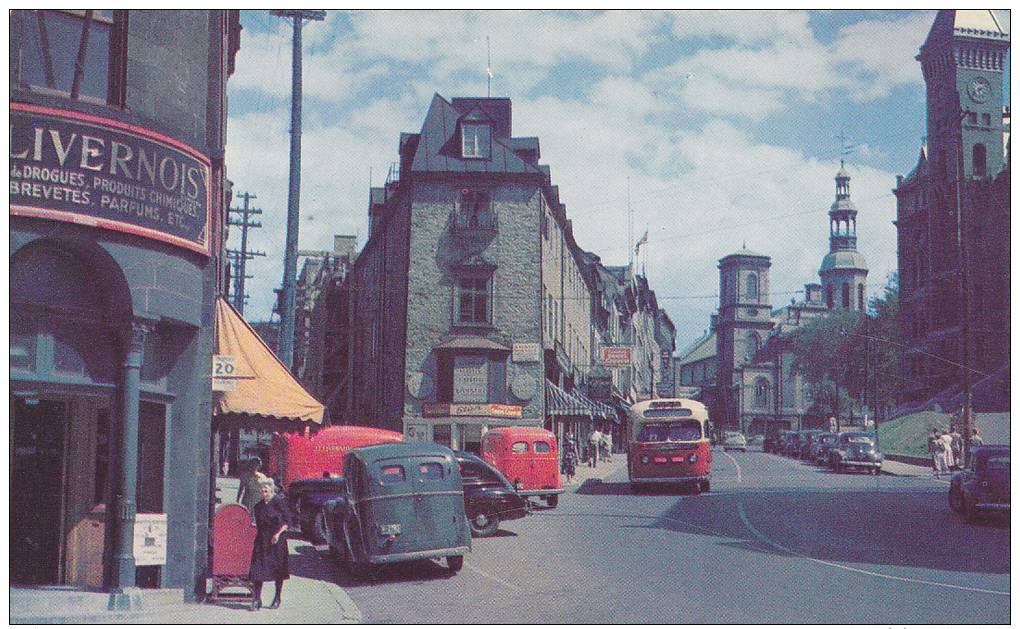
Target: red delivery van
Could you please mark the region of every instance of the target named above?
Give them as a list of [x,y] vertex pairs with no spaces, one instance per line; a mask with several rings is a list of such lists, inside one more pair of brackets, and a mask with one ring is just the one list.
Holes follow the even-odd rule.
[[551,508],[558,504],[558,495],[564,491],[559,470],[558,444],[554,433],[538,427],[498,427],[489,430],[482,438],[481,453],[483,459],[495,467],[514,484],[520,494],[526,496],[540,496]]
[[403,433],[388,430],[361,426],[336,426],[323,429],[310,436],[298,434],[274,434],[272,438],[267,474],[278,478],[286,490],[293,480],[303,479],[322,478],[325,474],[342,476],[342,459],[347,451],[356,447],[403,441]]

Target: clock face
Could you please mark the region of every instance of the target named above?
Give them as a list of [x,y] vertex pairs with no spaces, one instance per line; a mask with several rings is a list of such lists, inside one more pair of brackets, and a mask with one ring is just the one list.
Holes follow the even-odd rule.
[[972,101],[979,104],[987,101],[990,96],[991,91],[991,87],[986,78],[978,77],[971,81],[967,89],[968,94]]

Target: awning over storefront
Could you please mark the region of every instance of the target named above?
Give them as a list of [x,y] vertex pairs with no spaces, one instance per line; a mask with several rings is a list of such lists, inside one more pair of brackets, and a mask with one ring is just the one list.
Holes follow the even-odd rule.
[[463,335],[450,338],[435,347],[436,350],[460,350],[465,349],[493,351],[511,352],[510,348],[484,337],[473,335]]
[[236,310],[221,298],[216,301],[216,316],[217,354],[233,356],[234,374],[232,380],[236,383],[233,390],[220,392],[215,395],[214,415],[236,414],[319,424],[323,424],[325,407],[310,395]]
[[546,379],[546,407],[548,415],[575,416],[608,419],[615,419],[616,415],[612,408],[605,404],[596,402],[577,392],[568,392]]

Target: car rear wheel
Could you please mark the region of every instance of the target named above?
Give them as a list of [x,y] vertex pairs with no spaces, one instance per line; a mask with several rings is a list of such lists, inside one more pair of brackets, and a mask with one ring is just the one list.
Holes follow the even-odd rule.
[[558,504],[558,495],[550,495],[545,497],[545,501],[550,508],[555,508]]
[[448,570],[453,574],[458,573],[462,569],[464,561],[464,555],[453,555],[446,558]]
[[487,537],[493,535],[498,530],[500,522],[498,515],[490,512],[481,511],[470,517],[470,526],[473,534],[478,537]]
[[360,579],[365,577],[368,571],[368,564],[358,561],[356,557],[355,547],[358,543],[357,540],[360,535],[360,526],[356,523],[352,526],[345,522],[345,545],[343,558],[343,565],[349,576],[356,579]]

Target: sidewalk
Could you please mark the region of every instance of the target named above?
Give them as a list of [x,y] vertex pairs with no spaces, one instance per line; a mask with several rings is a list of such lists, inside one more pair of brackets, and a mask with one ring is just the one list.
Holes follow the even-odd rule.
[[626,469],[627,454],[623,452],[612,454],[612,460],[608,462],[600,460],[596,468],[588,467],[587,463],[583,462],[579,462],[576,468],[576,472],[571,483],[567,484],[564,476],[564,486],[568,492],[572,493],[583,485],[587,481],[593,479],[602,480],[615,471],[619,469]]
[[919,477],[932,478],[932,469],[928,466],[921,466],[885,459],[882,461],[882,473],[898,476]]
[[[182,590],[141,590],[143,604],[137,611],[117,612],[107,610],[109,595],[105,593],[55,589],[10,588],[10,608],[9,623],[14,624],[325,624],[361,623],[361,613],[347,594],[335,582],[337,567],[328,557],[306,541],[291,538],[289,563],[291,578],[285,582],[281,609],[249,612],[247,603],[229,602],[184,603]],[[266,605],[273,599],[275,584],[266,583],[263,588],[263,600]]]

